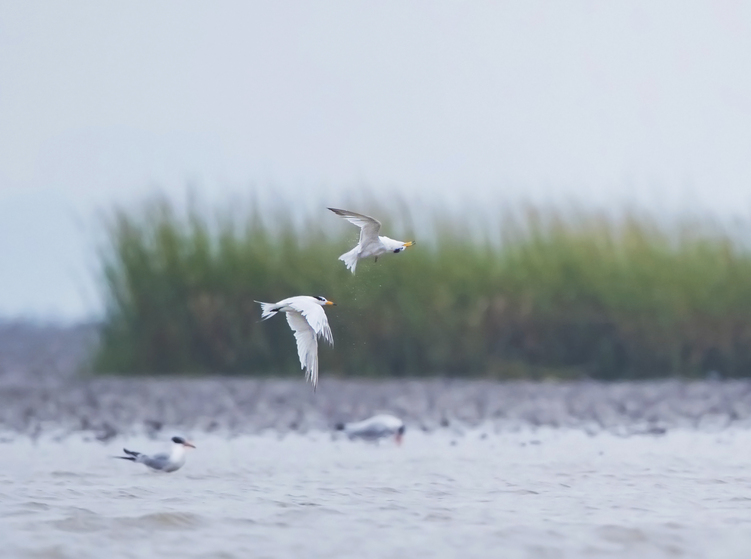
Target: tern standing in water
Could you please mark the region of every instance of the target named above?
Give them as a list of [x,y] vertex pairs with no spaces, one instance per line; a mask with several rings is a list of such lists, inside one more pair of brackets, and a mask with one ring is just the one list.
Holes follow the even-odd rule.
[[379,236],[381,225],[379,221],[371,217],[353,212],[334,208],[327,208],[341,217],[361,228],[359,241],[356,247],[340,256],[339,260],[343,261],[348,269],[354,274],[358,259],[375,257],[376,263],[380,255],[388,253],[399,253],[414,245],[416,241],[398,241],[385,236]]
[[393,437],[397,445],[401,445],[405,429],[405,425],[403,421],[397,417],[387,414],[381,414],[358,422],[344,423],[340,423],[336,425],[336,429],[343,431],[351,439],[358,438],[369,441],[377,441],[384,438]]
[[262,309],[262,320],[265,320],[280,312],[286,313],[287,321],[295,336],[301,368],[306,369],[306,379],[312,383],[315,391],[318,380],[318,349],[317,336],[322,337],[333,346],[334,342],[325,312],[322,307],[336,304],[320,296],[294,296],[275,303],[266,303],[258,301]]
[[186,463],[186,454],[187,448],[196,448],[193,444],[181,437],[176,436],[172,438],[173,446],[170,453],[162,453],[154,455],[147,455],[126,449],[122,449],[127,456],[117,456],[116,458],[127,460],[146,465],[150,470],[168,473],[173,472],[181,468]]

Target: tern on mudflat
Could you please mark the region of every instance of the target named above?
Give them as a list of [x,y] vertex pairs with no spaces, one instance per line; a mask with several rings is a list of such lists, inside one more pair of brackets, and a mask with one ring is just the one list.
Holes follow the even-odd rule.
[[186,452],[187,448],[196,448],[193,444],[181,437],[176,436],[172,438],[173,445],[170,453],[161,453],[154,455],[147,455],[126,449],[122,449],[127,456],[116,456],[115,458],[127,460],[146,465],[150,470],[168,473],[173,472],[181,468],[186,463]]
[[294,296],[275,303],[266,303],[258,301],[262,309],[262,321],[280,312],[286,313],[287,321],[295,336],[301,368],[306,369],[306,380],[310,380],[315,390],[318,380],[318,349],[317,336],[322,337],[333,346],[334,342],[325,312],[322,307],[336,304],[320,296],[313,297],[307,296]]
[[383,438],[394,437],[396,443],[400,446],[405,430],[405,426],[402,420],[392,415],[386,414],[381,414],[358,422],[344,423],[340,423],[336,425],[336,429],[343,431],[351,439],[359,438],[364,440],[373,441],[377,441]]
[[371,217],[353,212],[334,208],[327,208],[341,217],[361,228],[358,245],[351,250],[343,254],[339,258],[354,275],[358,259],[374,257],[377,262],[379,256],[390,252],[399,253],[414,245],[416,241],[398,241],[385,236],[379,236],[381,225],[379,221]]

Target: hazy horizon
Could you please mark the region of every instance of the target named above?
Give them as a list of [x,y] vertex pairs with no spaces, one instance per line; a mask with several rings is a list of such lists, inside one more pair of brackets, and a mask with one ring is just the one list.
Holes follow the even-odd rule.
[[209,203],[223,203],[251,189],[305,202],[337,204],[355,191],[396,192],[408,200],[436,197],[445,203],[498,204],[522,201],[564,203],[572,200],[604,207],[632,204],[660,213],[689,211],[723,218],[751,214],[751,6],[741,2],[494,3],[412,2],[231,2],[132,2],[125,4],[74,2],[40,5],[5,1],[0,7],[0,259],[0,317],[78,320],[102,311],[94,282],[97,213],[117,203],[133,204],[158,190],[180,198],[191,183]]

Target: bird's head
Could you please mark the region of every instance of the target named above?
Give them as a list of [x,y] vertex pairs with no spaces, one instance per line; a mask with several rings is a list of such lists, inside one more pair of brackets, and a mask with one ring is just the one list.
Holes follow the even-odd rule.
[[403,425],[399,427],[395,436],[395,441],[397,445],[401,445],[403,443],[402,442],[406,427]]
[[173,443],[186,447],[193,448],[197,448],[189,441],[188,441],[181,437],[177,436],[176,436],[171,439]]
[[403,252],[407,248],[415,245],[417,241],[409,241],[402,243],[402,245],[393,250],[394,253],[398,253]]
[[329,301],[325,298],[321,296],[314,296],[314,297],[321,306],[332,305],[336,305],[336,303]]

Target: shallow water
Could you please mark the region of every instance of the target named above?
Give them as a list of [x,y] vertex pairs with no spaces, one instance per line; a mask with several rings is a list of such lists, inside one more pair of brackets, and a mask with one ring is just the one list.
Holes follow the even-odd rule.
[[429,433],[409,431],[402,448],[391,443],[374,445],[333,438],[327,433],[230,437],[194,434],[197,447],[183,469],[173,474],[150,473],[141,466],[108,458],[123,446],[146,451],[161,450],[161,442],[144,438],[119,438],[104,444],[72,436],[60,442],[13,435],[0,448],[0,532],[4,557],[64,558],[177,556],[230,558],[261,557],[533,557],[748,557],[751,540],[751,430],[735,428],[712,432],[673,429],[663,436],[643,435],[620,437],[606,432],[590,436],[580,430],[545,429],[495,433],[478,428],[461,434],[445,429]]

